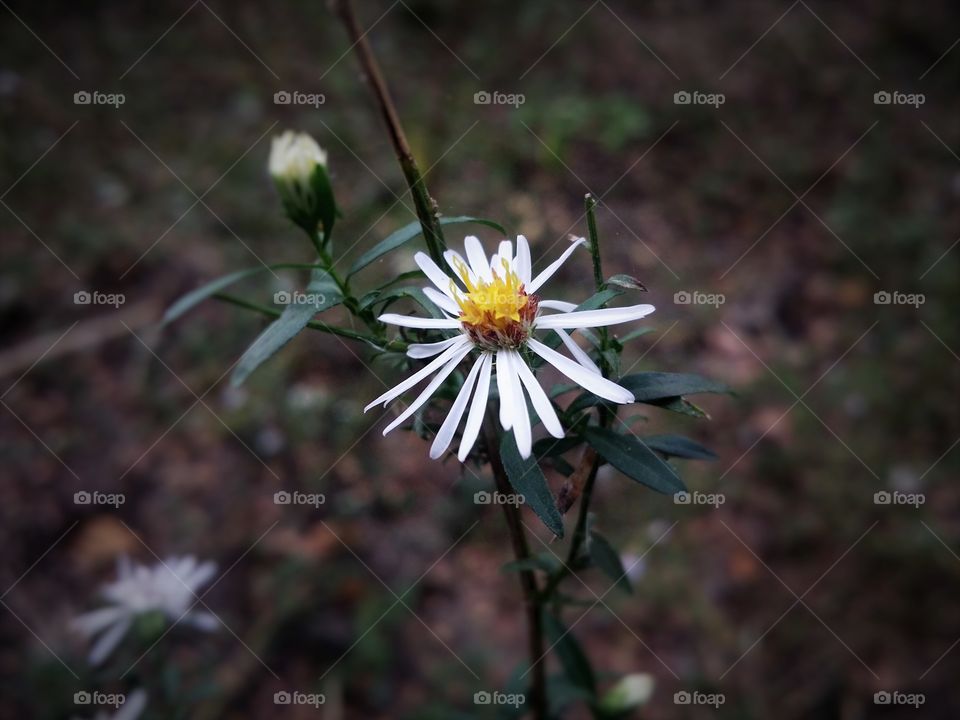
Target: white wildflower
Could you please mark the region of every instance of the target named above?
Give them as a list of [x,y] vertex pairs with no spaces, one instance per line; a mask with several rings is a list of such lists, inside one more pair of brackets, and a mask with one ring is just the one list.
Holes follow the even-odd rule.
[[[634,403],[632,392],[603,377],[599,368],[571,338],[569,332],[637,320],[655,311],[651,304],[575,312],[576,303],[540,299],[536,293],[585,239],[575,239],[559,258],[533,277],[530,250],[525,236],[517,237],[516,254],[510,241],[504,239],[489,260],[476,236],[465,238],[466,260],[456,251],[448,250],[443,256],[454,274],[448,275],[421,251],[414,259],[435,287],[423,288],[426,294],[446,315],[439,319],[387,314],[380,316],[382,322],[412,328],[456,330],[459,334],[439,342],[410,345],[407,355],[415,359],[437,356],[432,362],[369,404],[365,410],[395,398],[432,375],[431,381],[416,399],[384,430],[384,434],[400,425],[423,405],[472,350],[480,351],[431,447],[430,456],[437,459],[447,450],[466,411],[467,419],[457,457],[463,462],[479,435],[494,370],[500,401],[499,420],[505,431],[512,428],[521,457],[528,458],[532,450],[531,423],[526,404],[527,396],[548,432],[559,439],[565,434],[551,402],[521,354],[523,347],[530,350],[578,385],[600,397],[616,403]],[[538,330],[555,331],[574,359],[568,358],[534,337]]]
[[106,607],[78,616],[70,623],[74,629],[88,638],[99,636],[89,653],[89,661],[95,665],[101,664],[117,647],[137,617],[156,611],[172,622],[183,622],[205,631],[212,631],[220,625],[211,613],[191,609],[198,600],[197,590],[208,582],[216,572],[217,565],[210,561],[200,563],[192,556],[170,558],[151,567],[132,563],[125,557],[119,561],[117,579],[103,586],[101,594],[108,603]]

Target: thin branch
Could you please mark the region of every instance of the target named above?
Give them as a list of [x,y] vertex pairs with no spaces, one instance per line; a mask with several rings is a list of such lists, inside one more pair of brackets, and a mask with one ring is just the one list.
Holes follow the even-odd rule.
[[[528,646],[532,671],[530,706],[535,720],[547,720],[547,709],[545,663],[540,661],[545,653],[544,648],[541,597],[533,570],[526,569],[519,572],[520,582],[527,614]],[[500,456],[496,416],[489,409],[484,424],[485,440],[489,462],[495,479],[498,492],[505,495],[513,492]],[[531,557],[524,527],[518,507],[510,503],[502,503],[503,508],[516,559],[521,561]]]
[[430,195],[414,158],[386,83],[365,33],[358,24],[350,0],[331,0],[330,5],[342,19],[367,79],[372,89],[402,170],[410,190],[430,255],[436,263],[441,264],[445,244],[440,224],[437,203]]

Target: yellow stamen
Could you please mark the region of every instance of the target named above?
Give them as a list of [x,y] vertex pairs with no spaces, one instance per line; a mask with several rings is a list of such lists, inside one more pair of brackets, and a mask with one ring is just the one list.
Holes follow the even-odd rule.
[[456,287],[452,288],[461,313],[460,318],[463,323],[475,327],[497,331],[507,331],[513,324],[521,322],[521,311],[528,305],[529,297],[522,289],[523,284],[519,277],[510,269],[508,261],[504,258],[502,262],[503,271],[502,276],[494,272],[490,283],[478,278],[476,282],[471,281],[470,272],[464,263],[456,258],[454,262],[458,274],[467,289],[466,293]]

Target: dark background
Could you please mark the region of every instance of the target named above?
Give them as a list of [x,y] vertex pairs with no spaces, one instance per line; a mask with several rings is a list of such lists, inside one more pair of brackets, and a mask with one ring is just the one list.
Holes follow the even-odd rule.
[[[958,356],[960,129],[957,125],[960,15],[955,3],[846,2],[428,2],[367,3],[357,11],[385,70],[408,135],[443,213],[492,217],[530,238],[538,267],[555,257],[568,233],[586,234],[581,198],[588,189],[603,199],[598,216],[606,271],[631,273],[646,283],[655,332],[631,344],[623,361],[635,369],[698,372],[734,385],[739,397],[697,397],[711,422],[651,411],[651,430],[687,433],[716,449],[720,461],[683,468],[690,487],[726,496],[721,509],[678,506],[612,472],[602,473],[596,496],[597,527],[644,562],[631,597],[592,571],[566,588],[595,605],[573,631],[603,673],[651,672],[657,680],[648,718],[952,718],[958,715],[960,548]],[[167,329],[155,328],[163,309],[180,294],[220,274],[264,262],[308,261],[311,250],[282,217],[265,168],[270,136],[288,127],[308,131],[326,148],[341,209],[337,254],[344,264],[412,218],[412,204],[342,28],[322,2],[1,3],[0,119],[2,123],[0,503],[0,666],[3,718],[83,715],[71,702],[75,689],[151,687],[149,718],[448,718],[481,716],[471,694],[499,688],[524,654],[516,579],[498,571],[510,550],[500,514],[471,500],[486,481],[427,460],[427,443],[404,431],[380,438],[386,419],[361,407],[401,376],[360,347],[306,331],[236,391],[224,376],[264,323],[250,314],[211,301]],[[118,680],[148,645],[131,636],[116,664],[92,675],[67,620],[91,608],[121,553],[145,562],[185,552],[216,560],[224,576],[203,600],[229,628],[210,636],[176,628]],[[551,286],[577,301],[592,293],[587,254],[578,253]],[[242,292],[262,302],[303,280],[293,271],[247,283]],[[327,694],[325,709],[276,708],[272,693],[293,688]],[[321,510],[273,505],[277,489],[326,493]],[[120,510],[74,505],[73,493],[83,489],[125,493]],[[676,705],[672,694],[683,689],[725,693],[721,709]],[[365,272],[360,287],[411,266],[411,252],[399,252]],[[876,706],[879,690],[925,693],[922,709]],[[274,105],[278,89],[325,94],[321,108]],[[120,108],[73,104],[79,90],[124,93]],[[124,293],[121,308],[74,304],[79,290]],[[920,508],[875,505],[880,490],[924,494]],[[924,94],[920,108],[874,104],[875,91]],[[524,94],[521,107],[473,104],[480,90]],[[721,107],[674,104],[680,90],[725,94]],[[679,291],[723,294],[722,306],[674,304]],[[877,305],[878,291],[924,294],[923,305]],[[531,513],[526,522],[545,541],[548,535]]]

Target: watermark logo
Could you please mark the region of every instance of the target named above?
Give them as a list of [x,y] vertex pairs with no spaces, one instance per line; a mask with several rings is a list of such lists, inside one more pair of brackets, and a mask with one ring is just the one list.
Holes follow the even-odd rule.
[[899,491],[879,491],[874,494],[873,499],[875,505],[897,505],[895,506],[908,505],[918,509],[920,505],[925,504],[925,495],[921,493],[906,493]]
[[116,308],[125,303],[125,295],[121,293],[105,293],[98,291],[77,291],[73,297],[74,304],[81,305],[110,305]]
[[317,108],[321,105],[325,104],[325,95],[321,93],[306,93],[298,91],[290,91],[282,90],[274,93],[273,100],[275,105],[308,105]]
[[909,105],[918,108],[925,103],[925,95],[922,93],[905,93],[898,91],[879,91],[874,94],[874,103],[877,105]]
[[925,695],[922,693],[905,693],[898,691],[879,691],[874,694],[874,704],[879,705],[909,705],[918,708],[925,703]]
[[325,503],[325,495],[321,493],[305,493],[297,491],[292,492],[284,491],[279,491],[274,494],[273,498],[275,505],[306,505],[316,508]]
[[911,305],[917,308],[925,303],[925,295],[921,293],[905,293],[897,291],[888,291],[884,290],[874,293],[874,304],[879,305]]
[[125,95],[122,93],[104,93],[96,90],[91,92],[86,90],[74,93],[73,100],[75,105],[110,105],[117,108],[125,103]]
[[722,693],[705,693],[698,691],[691,692],[687,691],[679,691],[674,694],[674,703],[677,705],[709,705],[717,708],[725,703],[725,695]]
[[125,695],[121,693],[105,693],[98,691],[79,691],[74,693],[73,700],[75,705],[86,705],[109,706],[114,708],[118,708],[125,703],[126,699]]
[[522,494],[508,494],[499,492],[479,491],[474,494],[474,503],[478,505],[509,505],[518,506],[525,503],[525,496]]
[[525,103],[525,95],[520,93],[505,93],[497,91],[477,91],[473,97],[475,105],[511,105],[517,108]]
[[75,505],[111,506],[118,508],[125,503],[125,495],[122,493],[105,493],[97,491],[89,491],[83,490],[74,493],[73,499]]
[[325,695],[321,693],[306,693],[298,691],[278,691],[274,693],[274,705],[298,705],[309,706],[317,708],[325,703]]
[[307,293],[300,291],[277,291],[274,295],[274,303],[281,305],[313,305],[318,307],[322,305],[326,302],[326,298],[324,294],[320,293]]
[[673,100],[675,105],[709,105],[717,108],[725,103],[725,95],[722,93],[705,93],[698,91],[690,91],[682,90],[674,93]]
[[705,293],[698,291],[689,291],[683,290],[674,293],[674,303],[680,305],[711,305],[717,308],[725,303],[725,295],[717,293]]
[[505,693],[497,691],[492,692],[486,691],[479,691],[474,694],[473,699],[475,705],[497,705],[510,706],[516,708],[521,707],[525,702],[525,695],[521,693]]
[[720,493],[709,494],[696,491],[692,492],[679,492],[674,494],[673,498],[676,505],[711,505],[716,508],[718,508],[725,503],[725,495]]

